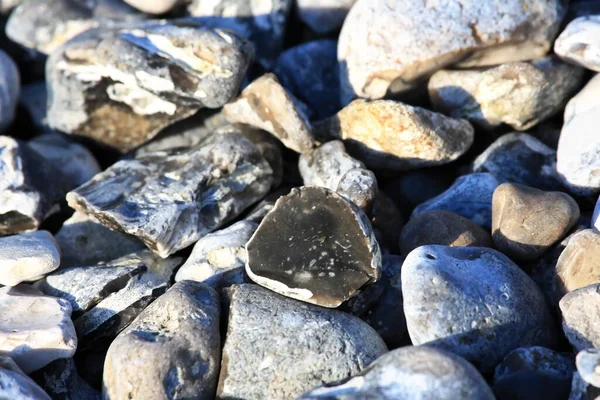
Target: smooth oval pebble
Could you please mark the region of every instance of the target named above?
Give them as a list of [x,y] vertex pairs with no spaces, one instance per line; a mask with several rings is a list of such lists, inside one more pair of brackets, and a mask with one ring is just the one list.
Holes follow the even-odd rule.
[[555,292],[561,297],[571,291],[596,283],[600,283],[600,233],[592,229],[587,229],[573,235],[558,259],[556,266],[556,272],[554,280],[554,284]]
[[555,53],[564,60],[574,64],[582,66],[593,71],[600,71],[600,41],[597,39],[600,34],[600,16],[596,15],[589,15],[577,18],[570,22],[555,41],[554,48]]

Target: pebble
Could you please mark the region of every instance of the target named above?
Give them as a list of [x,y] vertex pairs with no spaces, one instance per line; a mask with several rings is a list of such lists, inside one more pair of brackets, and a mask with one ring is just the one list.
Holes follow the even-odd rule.
[[0,352],[6,356],[10,356],[23,371],[28,374],[43,367],[56,359],[73,357],[77,347],[77,338],[71,318],[71,306],[67,300],[43,295],[26,284],[14,287],[5,287],[0,289]]
[[252,52],[250,44],[231,33],[208,29],[198,20],[174,20],[167,23],[149,22],[116,29],[94,29],[77,36],[52,53],[48,60],[46,73],[49,96],[48,109],[48,121],[50,126],[62,132],[84,136],[123,152],[131,150],[154,137],[161,129],[193,114],[203,107],[219,108],[236,95],[249,64]]
[[5,132],[15,118],[16,111],[20,95],[21,88],[20,83],[20,74],[17,66],[10,56],[4,51],[0,49],[0,132]]
[[0,274],[0,284],[7,286],[15,286],[22,282],[40,279],[44,275],[58,269],[60,262],[60,254],[58,246],[52,235],[47,231],[42,230],[28,233],[0,238],[0,268],[2,272]]
[[[387,352],[385,344],[373,329],[359,319],[343,312],[323,308],[284,297],[258,286],[245,284],[234,286],[229,291],[229,320],[222,358],[223,359],[216,398],[273,399],[295,398],[310,389],[325,382],[346,378],[359,372],[380,356]],[[275,349],[288,349],[282,352]]]
[[430,245],[421,247],[409,253],[402,267],[401,276],[404,309],[409,334],[413,345],[427,344],[450,351],[470,361],[483,373],[490,372],[511,351],[519,347],[535,345],[552,347],[555,340],[553,322],[542,293],[535,283],[505,255],[493,249],[477,247],[453,247]]
[[357,0],[296,0],[296,8],[299,19],[313,31],[319,34],[323,34],[340,29],[349,11]]
[[269,132],[279,139],[287,147],[299,153],[310,151],[314,146],[314,139],[312,135],[310,123],[295,99],[282,87],[275,75],[269,73],[257,79],[244,89],[238,99],[224,106],[223,111],[224,116],[232,123],[243,123]]
[[143,12],[150,14],[163,14],[169,12],[177,6],[183,2],[180,0],[123,0],[128,4]]
[[499,3],[486,3],[485,7],[477,2],[452,1],[415,5],[411,0],[358,0],[347,16],[339,38],[338,58],[341,64],[342,92],[343,103],[348,103],[354,96],[376,99],[412,88],[418,80],[450,64],[460,61],[461,66],[485,66],[539,58],[544,56],[550,48],[566,10],[564,3],[558,0],[510,0]]
[[407,255],[413,250],[424,245],[444,245],[454,247],[493,247],[492,239],[489,233],[473,222],[453,212],[441,210],[431,210],[418,215],[411,219],[401,232],[400,243],[401,254]]
[[483,70],[444,70],[436,72],[428,82],[429,97],[435,110],[457,118],[464,118],[480,128],[489,130],[505,124],[519,131],[526,130],[551,117],[562,110],[567,101],[582,84],[584,76],[584,70],[552,57],[546,57],[530,62],[509,63]]
[[72,358],[64,358],[56,360],[32,374],[32,378],[50,395],[53,400],[101,400],[101,392],[95,389],[79,376],[75,362]]
[[258,223],[249,221],[240,221],[227,228],[209,234],[200,239],[194,246],[189,258],[178,271],[175,277],[176,282],[188,280],[201,282],[214,288],[219,288],[244,283],[245,265],[247,261],[246,245],[258,227]]
[[93,215],[106,227],[136,236],[161,257],[165,257],[196,242],[200,238],[224,225],[268,193],[272,182],[272,169],[256,147],[240,133],[229,132],[211,136],[195,147],[179,151],[151,153],[136,159],[120,161],[75,190],[67,194],[67,201],[72,208]]
[[600,350],[594,349],[587,349],[578,353],[576,357],[576,364],[578,373],[584,381],[600,389]]
[[556,273],[554,282],[555,290],[559,298],[572,291],[593,284],[600,283],[600,233],[592,229],[587,229],[573,235],[558,259],[556,266]]
[[143,311],[111,344],[106,357],[103,379],[103,394],[105,399],[162,399],[166,400],[176,398],[213,399],[218,379],[221,357],[221,340],[219,328],[220,302],[218,293],[208,286],[197,282],[185,281],[176,284]]
[[415,208],[412,214],[411,219],[427,211],[436,210],[444,210],[453,212],[470,220],[482,227],[488,229],[492,227],[492,202],[493,194],[497,187],[504,182],[504,179],[499,178],[489,173],[474,173],[459,177],[448,189],[439,195],[421,204]]
[[253,281],[276,292],[292,298],[330,308],[337,307],[367,284],[377,281],[381,272],[381,252],[368,218],[358,207],[343,197],[328,189],[319,187],[302,187],[291,191],[289,195],[279,198],[274,207],[263,220],[246,246],[248,257],[246,272]]
[[579,288],[569,292],[560,300],[559,305],[563,318],[562,323],[563,330],[568,340],[576,352],[582,351],[591,347],[596,348],[600,347],[600,284],[595,283],[590,285]]
[[2,355],[0,358],[0,395],[3,399],[12,400],[51,400],[51,397],[20,369],[14,361],[10,357]]
[[339,400],[351,399],[406,400],[438,399],[493,400],[494,396],[484,379],[474,367],[463,359],[449,352],[425,346],[407,346],[390,352],[380,357],[359,374],[341,381],[324,385],[310,391],[299,398],[303,400],[316,399]]
[[573,358],[565,353],[559,353],[543,347],[534,346],[534,347],[519,348],[509,353],[500,364],[496,367],[493,380],[493,389],[497,400],[532,399],[536,398],[548,400],[563,400],[568,398],[571,387],[571,382],[574,370]]
[[335,139],[344,140],[349,153],[363,162],[370,168],[401,171],[446,164],[457,159],[469,149],[474,140],[474,129],[467,121],[452,118],[421,108],[390,100],[381,100],[368,102],[363,100],[355,100],[343,109],[335,116],[315,127],[319,134]]
[[492,236],[496,248],[513,259],[519,261],[531,261],[537,259],[555,244],[561,240],[578,221],[580,214],[579,207],[575,200],[565,193],[559,192],[546,192],[523,185],[511,183],[504,183],[495,190],[493,197],[492,222]]
[[597,38],[600,33],[600,15],[589,15],[577,18],[570,22],[555,41],[554,50],[557,55],[566,61],[573,64],[578,65],[593,71],[600,71],[600,42]]
[[351,201],[365,211],[370,210],[378,194],[377,180],[374,173],[366,169],[363,163],[355,159],[348,154],[344,145],[341,141],[336,140],[323,144],[311,152],[304,153],[300,157],[298,166],[305,186],[321,186],[336,192]]

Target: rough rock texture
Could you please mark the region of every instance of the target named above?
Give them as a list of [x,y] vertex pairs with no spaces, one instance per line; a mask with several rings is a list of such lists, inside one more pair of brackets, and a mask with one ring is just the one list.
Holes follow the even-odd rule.
[[345,104],[355,96],[374,99],[384,97],[387,92],[400,92],[413,86],[416,80],[457,61],[463,66],[481,66],[533,59],[544,56],[550,48],[565,12],[565,4],[558,0],[512,0],[482,4],[478,2],[455,0],[439,3],[415,3],[409,0],[358,0],[346,19],[339,39],[338,58],[341,62],[342,96]]
[[35,280],[41,278],[43,275],[53,271],[59,267],[60,261],[60,255],[57,243],[51,234],[46,231],[38,231],[0,238],[0,284],[8,286],[15,286],[21,282]]
[[554,46],[554,50],[557,55],[566,61],[586,68],[595,71],[600,71],[600,42],[598,39],[600,32],[600,15],[590,15],[577,18],[569,23],[556,40]]
[[13,122],[20,94],[20,75],[16,64],[7,53],[0,49],[0,132],[5,131],[8,126]]
[[364,286],[379,279],[381,271],[381,253],[368,218],[359,208],[343,197],[325,188],[317,187],[304,187],[292,190],[289,195],[281,197],[263,220],[246,246],[248,257],[246,272],[253,281],[283,295],[334,309]]
[[224,106],[223,111],[224,116],[232,123],[243,123],[269,132],[279,139],[287,147],[299,153],[310,151],[314,146],[314,139],[312,135],[310,123],[295,99],[289,95],[279,82],[274,74],[268,73],[257,79],[244,89],[238,99]]
[[296,6],[298,17],[308,26],[315,32],[321,34],[327,33],[335,30],[341,27],[349,11],[357,0],[296,0]]
[[572,236],[558,259],[556,266],[556,274],[554,282],[556,292],[560,296],[579,288],[600,282],[600,233],[592,229],[586,229]]
[[230,299],[229,320],[217,393],[217,398],[272,399],[292,399],[318,385],[351,376],[359,372],[381,355],[387,352],[385,344],[372,328],[357,318],[339,311],[326,309],[287,298],[255,285],[238,285],[231,288],[229,293]]
[[221,355],[221,340],[219,328],[220,308],[219,294],[211,288],[198,282],[187,281],[176,284],[149,306],[112,342],[106,357],[103,380],[103,393],[105,399],[129,399],[133,400],[160,399],[167,400],[176,398],[213,399],[217,384]]
[[45,296],[38,291],[27,285],[21,285],[16,287],[5,287],[0,290],[0,351],[3,355],[10,356],[25,373],[29,373],[43,367],[56,359],[72,357],[77,347],[77,338],[71,317],[71,307],[68,301],[60,298]]
[[571,344],[576,351],[581,351],[591,347],[598,348],[600,345],[600,284],[595,283],[572,291],[568,293],[561,299],[559,304],[563,319],[562,324],[564,333]]
[[442,210],[431,210],[418,215],[411,219],[401,232],[400,243],[401,254],[407,255],[413,250],[423,245],[444,245],[454,247],[493,247],[492,239],[489,233],[473,222],[455,213]]
[[485,70],[447,70],[439,71],[432,76],[428,83],[429,97],[435,109],[453,117],[466,119],[475,125],[484,129],[491,129],[506,123],[516,130],[526,130],[561,111],[568,99],[581,85],[584,77],[584,71],[553,57],[547,57],[527,63],[523,62],[505,64]]
[[211,233],[200,239],[195,245],[188,259],[178,271],[175,277],[176,282],[187,280],[201,282],[212,287],[217,288],[244,283],[244,275],[247,258],[245,246],[258,227],[257,223],[249,221],[240,221],[227,228]]
[[504,183],[495,190],[493,197],[492,226],[492,237],[497,249],[515,260],[522,261],[530,261],[538,258],[564,237],[577,222],[580,215],[579,207],[575,200],[565,193],[559,192],[546,192],[526,186],[512,183]]
[[89,137],[123,152],[133,149],[155,136],[161,129],[195,113],[200,107],[219,108],[236,95],[249,64],[252,51],[248,43],[231,33],[208,29],[198,20],[172,20],[168,22],[150,22],[119,29],[94,29],[77,36],[55,51],[48,59],[46,75],[49,93],[48,118],[50,126],[64,132]]
[[592,385],[596,387],[600,387],[600,351],[596,349],[587,349],[578,353],[576,357],[576,362],[577,370],[583,380]]
[[306,186],[312,185],[325,187],[336,192],[352,201],[363,210],[370,210],[378,194],[377,180],[373,172],[366,169],[363,163],[351,157],[346,151],[344,144],[340,141],[332,141],[323,144],[313,151],[300,156],[298,167]]
[[192,244],[202,237],[236,217],[245,209],[268,193],[272,182],[272,169],[256,147],[241,134],[236,132],[228,132],[221,135],[213,135],[193,148],[177,151],[151,153],[132,160],[119,161],[108,169],[74,191],[67,194],[67,201],[72,208],[91,214],[106,226],[138,237],[151,249],[161,256],[165,257]]
[[170,11],[178,5],[185,2],[181,0],[123,0],[128,4],[143,12],[151,14],[162,14]]
[[0,358],[0,395],[3,399],[10,400],[51,400],[47,393],[41,388],[19,368],[15,362],[10,357],[2,355]]
[[540,289],[525,273],[507,257],[498,251],[486,248],[431,246],[421,246],[409,254],[404,262],[401,273],[404,308],[408,329],[413,345],[426,344],[441,348],[462,356],[473,363],[484,373],[491,371],[510,351],[519,347],[535,345],[552,347],[554,343],[554,325]]
[[65,358],[56,360],[32,374],[32,378],[50,395],[53,400],[101,400],[101,392],[94,389],[85,381],[79,376],[75,362],[72,358]]
[[414,209],[411,219],[427,211],[434,210],[443,210],[450,211],[469,219],[478,225],[486,228],[490,228],[492,224],[492,200],[495,189],[504,182],[504,179],[498,178],[489,173],[475,173],[459,177],[448,189],[439,195],[421,204]]
[[400,171],[446,164],[458,158],[468,150],[473,142],[474,134],[473,127],[465,120],[458,120],[421,108],[390,100],[381,100],[369,102],[362,100],[355,100],[335,115],[315,128],[320,136],[344,140],[350,154],[362,161],[370,168],[380,168]]

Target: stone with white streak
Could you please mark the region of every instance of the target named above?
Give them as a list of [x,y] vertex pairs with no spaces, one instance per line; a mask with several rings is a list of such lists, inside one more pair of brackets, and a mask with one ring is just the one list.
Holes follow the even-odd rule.
[[0,284],[8,286],[15,286],[21,282],[39,279],[44,275],[53,271],[59,267],[60,261],[60,255],[57,243],[51,234],[46,231],[36,231],[7,237],[0,238]]
[[599,38],[600,32],[600,15],[581,16],[570,22],[563,32],[559,36],[555,42],[554,46],[554,50],[557,55],[566,61],[586,68],[595,71],[600,71],[600,42]]

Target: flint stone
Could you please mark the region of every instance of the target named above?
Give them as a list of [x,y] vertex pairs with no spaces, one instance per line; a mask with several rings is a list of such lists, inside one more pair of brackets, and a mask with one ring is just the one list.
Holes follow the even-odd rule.
[[161,257],[165,257],[196,242],[200,238],[229,222],[247,208],[269,192],[272,181],[272,169],[256,147],[240,133],[229,132],[219,135],[212,135],[195,147],[178,151],[150,153],[133,160],[121,160],[76,190],[67,194],[67,201],[73,209],[91,214],[110,229],[117,230],[136,236]]
[[581,66],[594,71],[600,71],[600,42],[597,37],[600,33],[600,15],[590,15],[577,18],[569,23],[568,25],[555,41],[554,48],[555,53],[564,60],[573,64]]
[[581,86],[584,76],[584,70],[552,57],[547,57],[530,62],[509,63],[485,70],[440,70],[432,76],[428,83],[429,97],[435,109],[455,118],[465,118],[476,126],[489,130],[506,123],[516,130],[526,130],[551,117],[562,109],[573,93]]
[[562,326],[565,334],[570,343],[577,352],[584,350],[591,347],[597,348],[600,347],[600,331],[599,327],[600,321],[600,284],[596,283],[584,287],[576,289],[568,293],[560,300],[559,305],[563,317]]
[[[291,399],[320,384],[349,377],[357,373],[387,351],[385,344],[372,328],[358,318],[336,310],[330,310],[290,299],[255,285],[234,285],[229,292],[230,302],[228,327],[223,352],[223,359],[216,398],[273,399]],[[277,351],[285,349],[294,351]]]
[[2,50],[0,50],[0,132],[5,131],[14,120],[20,94],[20,74],[17,66],[10,56]]
[[344,140],[349,153],[365,163],[368,167],[376,169],[390,169],[396,171],[401,171],[446,164],[457,159],[469,149],[474,140],[474,128],[465,120],[458,120],[421,108],[390,100],[381,100],[369,102],[362,100],[355,100],[339,112],[336,116],[324,121],[315,128],[321,135],[334,139]]
[[15,362],[9,356],[0,356],[0,395],[2,399],[27,400],[51,400],[47,393],[41,388],[19,368]]
[[236,95],[249,64],[252,51],[247,42],[230,33],[206,28],[199,21],[189,19],[164,22],[151,22],[118,29],[94,29],[77,36],[52,53],[48,60],[46,73],[49,93],[48,120],[51,127],[66,133],[89,137],[123,152],[129,151],[154,137],[161,129],[193,114],[201,108],[219,108]]
[[576,357],[576,362],[577,370],[584,381],[596,387],[600,387],[600,350],[594,349],[587,349],[578,353]]
[[151,14],[163,14],[168,12],[183,2],[182,0],[123,0],[128,4],[143,12]]
[[4,355],[10,356],[25,373],[29,373],[41,368],[53,361],[60,358],[68,358],[73,356],[77,347],[77,338],[71,317],[71,306],[67,300],[43,295],[38,291],[27,285],[20,285],[15,287],[5,287],[0,289],[0,352]]
[[416,345],[425,344],[448,350],[472,362],[483,373],[490,372],[510,351],[520,347],[535,345],[552,347],[555,340],[553,322],[542,293],[535,283],[505,255],[493,249],[469,247],[451,247],[431,245],[421,247],[411,252],[403,263],[401,275],[404,307],[408,330],[412,343]]
[[555,290],[560,297],[574,290],[593,284],[600,283],[600,233],[592,229],[586,229],[572,236],[564,250],[561,254],[556,265],[556,274],[554,282]]
[[334,309],[354,294],[362,287],[379,279],[381,271],[381,253],[368,218],[357,206],[336,193],[322,187],[303,187],[298,189],[292,189],[291,193],[278,199],[273,209],[263,220],[246,246],[248,257],[246,272],[253,281],[276,292],[292,298]]
[[299,18],[316,33],[323,34],[333,31],[341,27],[349,11],[357,0],[296,0],[297,13]]
[[175,398],[213,399],[217,383],[221,358],[221,341],[219,328],[220,308],[219,294],[211,288],[198,282],[187,281],[176,284],[141,313],[112,343],[106,357],[103,379],[103,391],[105,399],[162,399],[167,400]]
[[32,376],[35,381],[50,395],[53,400],[101,400],[101,393],[93,388],[79,376],[75,362],[72,358],[62,358],[54,361],[43,368],[35,372]]

